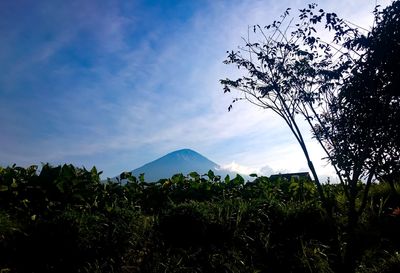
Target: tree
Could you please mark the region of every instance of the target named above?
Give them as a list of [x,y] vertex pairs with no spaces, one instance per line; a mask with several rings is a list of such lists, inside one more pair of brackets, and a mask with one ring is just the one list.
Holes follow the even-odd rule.
[[[250,32],[244,46],[236,52],[230,51],[225,64],[235,64],[248,74],[236,80],[226,79],[220,81],[224,86],[224,92],[230,92],[232,88],[241,91],[242,96],[233,101],[245,100],[260,107],[272,110],[285,121],[302,149],[314,178],[322,203],[329,214],[331,207],[327,201],[317,174],[309,155],[297,117],[303,117],[307,122],[315,138],[326,153],[326,157],[335,169],[347,199],[347,238],[344,262],[346,270],[350,271],[354,270],[355,261],[354,232],[359,217],[365,207],[371,182],[378,175],[399,172],[399,163],[400,147],[398,138],[400,122],[399,87],[399,59],[400,53],[399,32],[399,0],[381,12],[375,9],[375,28],[365,34],[333,13],[327,13],[322,10],[316,10],[316,5],[312,4],[301,10],[298,18],[289,19],[289,8],[279,20],[263,28],[258,25],[252,29],[255,34],[260,34],[262,42],[250,42]],[[324,28],[330,31],[330,39],[322,39],[318,34]],[[366,187],[360,187],[358,183],[361,178],[366,179]],[[361,205],[357,205],[356,199],[361,196]]]
[[[397,1],[383,11],[375,10],[376,27],[366,36],[354,41],[354,45],[363,49],[365,53],[353,67],[351,75],[342,86],[338,97],[331,106],[331,111],[336,111],[338,115],[335,120],[327,118],[326,122],[330,124],[328,133],[334,136],[338,142],[342,142],[346,150],[330,147],[337,163],[343,168],[350,165],[345,161],[364,162],[358,166],[352,166],[353,171],[361,172],[367,179],[367,187],[370,183],[371,178],[375,176],[388,178],[399,175],[400,165],[400,142],[399,138],[400,130],[400,32],[400,2]],[[355,151],[349,151],[350,147]],[[362,208],[366,205],[363,202]]]
[[[286,10],[280,21],[275,21],[270,25],[263,27],[256,25],[252,29],[255,34],[260,34],[262,41],[258,42],[251,42],[249,37],[245,40],[245,44],[238,52],[230,51],[225,64],[236,64],[239,69],[244,69],[249,74],[236,80],[226,79],[220,81],[224,86],[224,92],[230,92],[232,88],[239,90],[243,96],[233,100],[233,104],[240,100],[246,100],[255,105],[266,109],[270,109],[283,119],[295,137],[303,152],[313,176],[322,202],[329,213],[331,209],[326,199],[316,171],[309,154],[305,140],[297,119],[299,115],[305,119],[314,133],[324,127],[323,118],[332,99],[337,96],[337,86],[342,83],[355,59],[354,55],[359,53],[351,49],[349,45],[354,38],[360,36],[358,30],[348,25],[345,21],[340,19],[333,13],[326,13],[321,9],[316,11],[316,4],[310,4],[306,9],[302,9],[297,19],[293,18],[288,22],[290,8]],[[334,31],[331,42],[326,42],[317,36],[316,26],[322,24],[326,28]],[[329,151],[322,139],[317,138],[330,160]],[[334,164],[337,173],[343,184],[339,169]],[[227,110],[231,110],[231,104]]]

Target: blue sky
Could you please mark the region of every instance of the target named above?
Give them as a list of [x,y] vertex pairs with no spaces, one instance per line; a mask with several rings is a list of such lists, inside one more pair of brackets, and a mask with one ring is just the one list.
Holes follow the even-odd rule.
[[[174,150],[182,148],[192,148],[225,167],[246,172],[298,171],[306,169],[306,163],[300,149],[283,122],[272,114],[244,103],[237,104],[230,113],[226,110],[235,94],[224,95],[218,79],[239,75],[235,68],[222,64],[227,52],[242,44],[241,38],[247,34],[247,26],[255,24],[265,25],[276,19],[288,6],[294,10],[306,6],[307,1],[198,0],[107,1],[74,0],[68,1],[44,1],[2,0],[0,4],[0,144],[0,165],[5,166],[15,163],[22,166],[47,162],[54,164],[69,163],[89,168],[94,165],[107,176],[114,176],[125,170],[131,170]],[[339,0],[335,1],[321,1],[320,7],[337,13],[355,23],[368,28],[372,23],[371,13],[376,1],[357,0],[351,1]],[[324,155],[310,139],[311,154],[321,175],[331,175],[331,169],[320,158]],[[378,1],[381,5],[386,6],[390,1]]]

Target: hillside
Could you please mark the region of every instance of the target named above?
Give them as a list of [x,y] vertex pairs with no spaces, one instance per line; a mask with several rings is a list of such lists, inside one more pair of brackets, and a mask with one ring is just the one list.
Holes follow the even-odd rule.
[[201,175],[207,173],[210,169],[216,174],[223,176],[233,174],[226,171],[221,171],[220,165],[210,160],[196,151],[189,149],[180,149],[167,154],[138,168],[131,171],[134,176],[138,176],[142,173],[146,174],[144,179],[148,182],[155,182],[161,179],[170,177],[175,174],[180,173],[186,175],[192,172],[196,172]]

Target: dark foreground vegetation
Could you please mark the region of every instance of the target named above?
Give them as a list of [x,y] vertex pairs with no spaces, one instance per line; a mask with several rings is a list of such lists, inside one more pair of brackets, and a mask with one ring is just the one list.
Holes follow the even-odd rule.
[[[342,186],[334,184],[323,184],[323,190],[332,210],[329,217],[322,205],[314,182],[278,179],[272,180],[266,177],[257,177],[254,182],[247,183],[239,176],[232,178],[222,178],[210,172],[206,175],[192,173],[186,177],[180,174],[156,183],[146,183],[143,176],[136,178],[126,173],[121,174],[122,183],[109,181],[105,183],[100,181],[99,172],[94,168],[90,171],[70,165],[54,167],[45,164],[38,172],[37,167],[23,168],[14,166],[0,169],[0,272],[247,272],[343,272],[343,261],[346,239],[346,200]],[[398,180],[390,184],[384,181],[371,185],[367,205],[357,225],[354,258],[357,272],[400,272],[400,185]],[[360,205],[361,195],[355,204]],[[359,183],[361,189],[365,184]]]

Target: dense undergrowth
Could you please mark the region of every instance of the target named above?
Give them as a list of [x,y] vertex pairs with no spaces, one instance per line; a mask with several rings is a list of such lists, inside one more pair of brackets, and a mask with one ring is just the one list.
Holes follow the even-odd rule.
[[[136,178],[124,172],[118,181],[101,182],[99,172],[94,168],[90,171],[70,165],[54,167],[45,164],[39,172],[36,167],[22,168],[14,166],[0,169],[0,272],[247,272],[341,272],[346,223],[344,194],[339,184],[324,184],[324,190],[332,207],[332,217],[322,209],[315,186],[311,181],[275,179],[257,177],[254,182],[246,183],[241,176],[221,178],[210,172],[204,175],[192,173],[187,176],[179,174],[156,183],[146,183],[143,176]],[[367,207],[361,217],[356,233],[356,250],[354,258],[357,262],[357,272],[400,272],[400,211],[399,184],[389,185],[383,182],[372,185]]]

